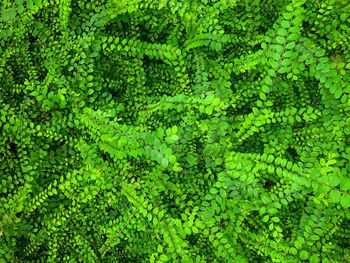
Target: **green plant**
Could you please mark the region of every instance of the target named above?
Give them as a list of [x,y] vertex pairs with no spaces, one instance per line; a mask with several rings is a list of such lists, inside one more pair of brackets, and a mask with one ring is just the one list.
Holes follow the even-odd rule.
[[312,262],[346,262],[350,260],[350,179],[349,175],[350,143],[349,3],[339,0],[321,1],[194,0],[186,1],[164,0],[100,0],[96,1],[4,0],[0,6],[0,144],[0,262]]

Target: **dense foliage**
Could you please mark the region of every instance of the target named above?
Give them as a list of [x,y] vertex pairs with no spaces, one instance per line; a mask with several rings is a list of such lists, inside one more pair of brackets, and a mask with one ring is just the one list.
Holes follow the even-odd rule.
[[0,9],[0,262],[313,262],[349,262],[350,258],[350,113],[350,51],[350,3],[342,0],[240,0],[1,0]]

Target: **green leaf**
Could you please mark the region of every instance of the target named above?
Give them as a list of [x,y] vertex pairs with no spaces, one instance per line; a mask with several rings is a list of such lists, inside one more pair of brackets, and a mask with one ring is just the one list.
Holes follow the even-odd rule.
[[285,38],[282,36],[277,36],[276,39],[277,43],[281,44],[281,45],[285,43]]
[[265,79],[265,83],[268,85],[272,85],[272,78],[271,80],[270,76],[267,76]]
[[350,207],[350,195],[346,193],[343,193],[342,198],[341,196],[340,204],[346,209]]
[[282,20],[281,24],[283,28],[289,28],[290,27],[290,23],[288,21],[284,20]]
[[160,253],[164,252],[163,251],[163,249],[160,243],[157,248],[157,251]]
[[206,97],[203,103],[207,105],[212,104],[214,99],[214,96],[212,95],[210,95]]
[[286,45],[286,49],[293,49],[295,46],[295,42],[291,42]]
[[279,222],[281,220],[277,217],[272,217],[272,221],[275,222]]
[[319,255],[317,254],[315,254],[311,256],[309,260],[310,262],[311,263],[319,263],[320,262],[319,257]]
[[208,106],[207,108],[206,106],[206,112],[209,116],[210,115],[213,113],[213,108]]
[[210,191],[210,193],[215,195],[218,191],[217,190],[216,188],[211,188]]
[[167,168],[169,163],[168,159],[164,158],[161,160],[161,165],[165,168]]
[[337,88],[334,94],[335,98],[338,99],[343,95],[341,94],[343,94],[341,89],[339,88]]
[[179,136],[175,134],[174,133],[171,137],[172,140],[174,141],[178,141],[179,140]]
[[283,28],[281,28],[277,31],[278,35],[283,36],[287,36],[287,30]]
[[283,17],[287,20],[290,20],[292,17],[291,13],[283,13]]
[[335,203],[338,203],[340,201],[341,195],[340,191],[336,190],[332,190],[329,195],[330,200]]
[[190,228],[189,227],[185,227],[184,230],[187,235],[191,235],[192,232]]
[[[264,85],[262,86],[262,90],[264,93],[268,93],[270,90],[270,88],[268,86]],[[272,82],[271,81],[271,83],[272,83]]]
[[340,188],[345,191],[348,191],[350,188],[350,179],[348,178],[342,178],[340,185]]
[[173,164],[176,162],[176,158],[175,155],[171,155],[169,158],[169,162],[172,164]]
[[15,9],[13,8],[9,8],[11,9],[7,9],[3,11],[2,17],[5,22],[14,18],[15,18],[16,14]]
[[300,259],[305,260],[309,259],[308,258],[308,252],[304,250],[300,252]]
[[220,189],[220,195],[222,198],[226,198],[227,194],[225,190],[224,189]]
[[190,156],[186,156],[188,157],[186,158],[188,163],[189,163],[190,166],[192,166],[196,164],[197,162],[197,158],[192,155],[188,155]]
[[266,96],[264,92],[260,92],[259,95],[259,96],[261,100],[265,100],[266,98]]
[[218,106],[216,105],[219,105],[220,101],[221,100],[217,97],[213,100],[212,107]]
[[341,181],[339,177],[336,175],[330,175],[329,182],[329,184],[333,187],[334,187],[338,186]]

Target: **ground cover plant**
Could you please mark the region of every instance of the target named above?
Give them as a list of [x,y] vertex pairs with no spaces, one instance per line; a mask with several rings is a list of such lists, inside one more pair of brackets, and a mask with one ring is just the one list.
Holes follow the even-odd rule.
[[350,14],[350,3],[342,0],[236,0],[1,0],[0,9],[0,262],[238,262],[281,262],[342,263],[350,261],[350,138],[350,73]]

